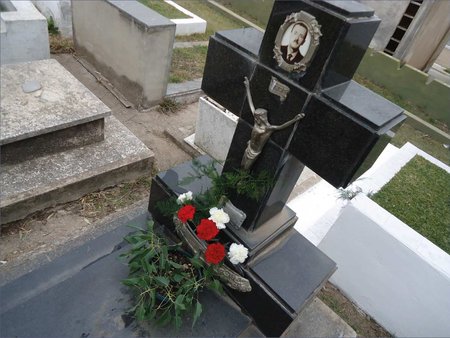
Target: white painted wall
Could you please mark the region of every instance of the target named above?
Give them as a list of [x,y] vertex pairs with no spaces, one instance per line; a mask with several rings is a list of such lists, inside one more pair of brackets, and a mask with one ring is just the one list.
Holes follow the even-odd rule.
[[365,196],[361,194],[343,209],[337,220],[321,242],[318,247],[337,263],[338,269],[332,277],[331,282],[337,286],[351,299],[394,335],[402,337],[450,337],[450,256]]
[[55,23],[59,29],[62,36],[67,37],[72,37],[72,19],[71,0],[32,0],[34,4],[41,13],[48,19],[51,17],[54,19]]
[[171,21],[136,1],[104,1],[72,1],[72,7],[74,40],[77,53],[93,64],[116,87],[132,102],[137,106],[150,107],[159,103],[166,94],[175,30],[175,25]]
[[170,20],[176,24],[176,36],[190,35],[197,33],[205,33],[207,25],[206,21],[178,4],[172,1],[168,0],[163,0],[168,4],[174,7],[185,14],[191,17],[190,18],[176,19],[172,19]]
[[221,162],[225,161],[237,125],[238,117],[225,109],[216,104],[210,99],[202,96],[199,100],[199,109],[197,117],[196,128],[194,143],[200,148],[215,159]]
[[1,12],[0,15],[0,64],[6,64],[23,62],[46,59],[50,58],[49,42],[48,38],[47,21],[45,17],[35,8],[31,1],[11,1],[12,5],[16,8],[16,11]]

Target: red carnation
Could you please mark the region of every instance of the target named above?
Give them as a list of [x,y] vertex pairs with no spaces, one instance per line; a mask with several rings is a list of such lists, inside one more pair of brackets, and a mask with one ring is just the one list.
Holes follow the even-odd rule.
[[212,243],[214,244],[209,244],[206,250],[205,254],[205,258],[207,262],[213,264],[217,264],[221,262],[224,259],[225,255],[225,248],[222,244],[218,243]]
[[191,220],[195,217],[194,216],[196,210],[194,206],[190,205],[186,205],[179,209],[178,214],[178,218],[179,218],[181,222],[185,223],[189,220]]
[[196,229],[197,233],[197,234],[199,238],[207,241],[213,239],[219,232],[219,230],[216,225],[214,221],[207,219],[202,219]]

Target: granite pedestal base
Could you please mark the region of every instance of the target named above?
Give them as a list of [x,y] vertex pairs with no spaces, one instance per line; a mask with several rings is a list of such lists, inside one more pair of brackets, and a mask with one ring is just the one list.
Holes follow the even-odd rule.
[[[267,336],[279,336],[287,329],[294,319],[311,300],[336,269],[336,264],[306,239],[292,228],[297,218],[290,208],[285,207],[279,214],[269,220],[262,226],[252,232],[241,229],[237,231],[230,226],[224,231],[226,241],[245,244],[249,249],[249,257],[245,263],[239,266],[239,270],[250,282],[253,290],[247,294],[228,289],[228,293],[255,322],[259,329]],[[187,191],[192,191],[194,195],[205,191],[211,187],[211,182],[206,176],[182,186],[178,182],[193,173],[193,163],[189,161],[157,175],[153,180],[150,197],[149,209],[155,220],[173,230],[172,220],[168,217],[164,217],[156,207],[157,202],[172,196],[176,196]],[[213,160],[206,155],[196,159],[202,163],[207,163]],[[217,164],[217,170],[221,172],[221,166]]]

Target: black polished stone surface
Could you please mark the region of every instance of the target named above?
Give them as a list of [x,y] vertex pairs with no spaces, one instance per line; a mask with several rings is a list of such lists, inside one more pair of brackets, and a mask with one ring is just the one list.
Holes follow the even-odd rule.
[[[258,64],[250,80],[250,88],[255,108],[262,108],[268,110],[268,121],[273,125],[280,125],[294,118],[297,114],[301,113],[304,105],[309,94],[300,87],[282,77],[276,72],[268,68]],[[276,131],[271,135],[270,139],[275,143],[281,147],[285,147],[293,130],[294,124],[282,130]],[[288,86],[290,90],[285,100],[281,101],[279,96],[269,92],[269,86],[273,76],[281,83]],[[251,125],[254,125],[254,119],[247,98],[239,115]]]
[[244,102],[245,96],[245,88],[243,84],[245,75],[250,79],[256,64],[256,60],[253,57],[234,47],[223,40],[216,37],[212,36],[209,43],[207,56],[202,83],[202,90],[209,96],[225,108],[238,115]]
[[350,114],[354,116],[376,130],[379,130],[390,124],[395,120],[402,117],[404,109],[381,96],[360,85],[354,81],[350,81],[343,84],[328,89],[323,92],[324,96],[329,99]]
[[282,166],[279,176],[265,204],[264,208],[260,214],[257,223],[254,225],[257,227],[262,226],[265,222],[269,222],[278,213],[283,209],[304,168],[304,164],[302,163],[293,156],[289,154],[285,154],[280,165]]
[[249,257],[255,256],[266,247],[271,244],[272,241],[280,237],[283,233],[292,229],[298,219],[294,211],[293,211],[288,207],[284,205],[281,210],[271,214],[272,217],[265,222],[261,222],[261,217],[258,221],[259,223],[257,228],[251,231],[247,231],[244,227],[237,229],[231,226],[228,227],[225,231],[229,237],[235,242],[240,242],[246,246],[249,250]]
[[[240,305],[244,313],[248,313],[261,331],[268,336],[280,336],[292,322],[298,314],[316,294],[336,269],[336,264],[292,228],[296,220],[295,213],[285,206],[282,211],[259,228],[254,231],[247,231],[242,228],[237,232],[230,226],[223,232],[230,237],[223,237],[226,241],[243,243],[250,249],[249,257],[245,263],[240,266],[244,276],[249,279],[253,290],[248,293],[237,292],[226,288],[227,293]],[[158,189],[164,190],[166,196],[176,196],[181,190],[175,178],[181,179],[192,172],[192,162],[189,161],[157,175],[153,182],[153,186],[157,182]],[[209,188],[211,183],[208,179],[198,179],[181,188],[197,193]],[[153,209],[153,204],[165,194],[161,194],[155,197],[150,196],[150,203],[149,208]],[[203,163],[209,163],[210,159],[207,155],[197,159]],[[298,163],[288,161],[286,166],[297,168]],[[153,214],[154,219],[161,223],[160,218]]]
[[217,39],[222,39],[231,45],[256,58],[258,58],[259,49],[264,35],[261,31],[257,30],[254,28],[245,28],[241,29],[237,29],[224,31],[219,31],[214,34]]
[[[264,147],[262,152],[255,162],[252,168],[252,172],[255,176],[262,172],[266,173],[276,181],[279,175],[283,161],[284,154],[284,150],[269,140]],[[223,172],[233,172],[240,167],[243,155],[251,135],[252,126],[240,118],[235,132],[224,167]],[[230,194],[228,197],[236,207],[242,210],[246,213],[247,217],[242,225],[245,229],[250,230],[254,229],[259,224],[258,219],[263,210],[266,206],[266,203],[273,189],[272,188],[269,192],[257,200],[235,193]]]
[[367,6],[357,1],[347,0],[343,1],[341,0],[316,0],[316,2],[327,8],[328,8],[336,12],[344,15],[347,17],[370,17],[374,15],[374,10]]
[[380,20],[373,16],[372,18],[359,20],[352,20],[346,23],[343,29],[343,35],[338,43],[335,47],[333,53],[325,70],[322,81],[321,88],[327,88],[348,81],[352,79],[380,23]]
[[[266,256],[262,253],[261,258],[257,258],[249,264],[250,269],[259,277],[263,280],[265,284],[279,296],[281,300],[287,304],[293,312],[299,313],[304,305],[312,298],[316,291],[318,285],[327,280],[336,269],[336,264],[322,252],[317,250],[315,246],[296,231],[292,231],[291,235],[286,242],[279,246],[270,255]],[[305,275],[303,271],[309,271]]]
[[245,311],[249,312],[260,330],[267,336],[280,336],[296,316],[312,299],[336,269],[336,264],[296,231],[292,230],[279,239],[277,245],[262,252],[244,267],[245,276],[250,280],[253,288],[252,293],[240,293],[228,289],[230,295]]
[[[295,213],[285,205],[288,195],[296,181],[301,171],[297,173],[291,173],[292,177],[287,178],[286,183],[277,182],[272,192],[270,192],[259,201],[245,199],[238,195],[237,198],[228,196],[236,206],[240,206],[247,214],[248,224],[252,225],[256,223],[257,229],[253,231],[248,231],[243,227],[236,229],[230,226],[224,231],[229,240],[244,244],[249,250],[249,255],[253,256],[262,250],[276,238],[293,227],[297,219]],[[157,207],[157,203],[170,197],[175,196],[190,190],[195,194],[201,193],[209,189],[212,183],[209,178],[196,179],[188,184],[180,186],[179,182],[185,178],[193,175],[193,163],[189,161],[160,173],[153,178],[152,183],[148,209],[156,220],[160,223],[165,225],[170,230],[174,230],[171,216],[166,216],[161,213]],[[214,161],[207,154],[196,159],[199,163],[208,164]],[[292,158],[285,164],[285,168],[290,169],[297,165]],[[271,203],[278,198],[278,202],[263,209],[266,199]],[[216,168],[218,173],[222,173],[222,167],[216,163]],[[283,169],[281,175],[289,175],[290,170]],[[259,217],[260,213],[264,214],[264,220]],[[285,186],[288,182],[289,187]]]
[[[342,5],[327,3],[328,8],[323,6],[325,2],[297,1],[290,1],[276,0],[274,4],[265,35],[260,50],[260,62],[275,70],[296,82],[301,86],[311,91],[319,91],[324,80],[324,86],[331,86],[351,79],[360,62],[365,50],[373,35],[380,20],[374,16],[369,18],[364,17],[374,12],[362,10],[363,6],[357,11],[358,4],[345,5],[346,1],[341,1]],[[276,63],[273,51],[276,35],[288,14],[304,11],[314,16],[318,22],[322,34],[316,54],[305,72],[299,73],[289,73],[279,68]],[[355,16],[361,17],[361,13],[365,13],[362,18],[355,18]],[[348,16],[343,15],[346,11]],[[353,24],[358,27],[352,28]],[[322,79],[326,76],[326,80]]]
[[[260,50],[260,62],[298,83],[303,87],[311,91],[315,89],[322,75],[323,68],[332,52],[335,43],[339,40],[340,34],[344,24],[342,17],[336,15],[331,12],[323,10],[323,7],[304,1],[275,1]],[[305,11],[314,16],[315,16],[321,28],[322,35],[320,38],[320,43],[315,56],[305,73],[289,73],[283,70],[278,67],[274,58],[273,49],[275,45],[275,39],[279,29],[289,14],[301,11]]]
[[241,293],[228,288],[225,289],[230,296],[246,313],[250,313],[253,321],[261,332],[267,337],[280,337],[281,335],[292,322],[294,319],[296,314],[291,312],[286,305],[281,302],[276,295],[272,294],[267,289],[262,281],[254,274],[246,269],[243,276],[249,279],[252,289],[252,293]]
[[350,181],[367,153],[378,138],[376,132],[365,127],[353,119],[346,116],[342,110],[318,97],[313,97],[306,108],[306,117],[302,120],[294,134],[289,151],[291,153],[313,171],[336,187],[346,186]]
[[131,224],[144,228],[148,219],[148,213],[144,210],[137,218],[124,217],[118,228],[88,242],[47,264],[1,287],[2,306],[0,311],[1,337],[116,337],[120,338],[137,337],[212,336],[237,336],[249,325],[250,319],[232,305],[228,297],[218,295],[210,291],[203,292],[200,297],[203,307],[203,311],[195,327],[191,328],[192,313],[186,316],[180,329],[146,324],[138,325],[131,317],[126,314],[133,304],[129,290],[120,282],[128,276],[128,266],[118,256],[129,248],[122,238],[132,231],[127,225]]

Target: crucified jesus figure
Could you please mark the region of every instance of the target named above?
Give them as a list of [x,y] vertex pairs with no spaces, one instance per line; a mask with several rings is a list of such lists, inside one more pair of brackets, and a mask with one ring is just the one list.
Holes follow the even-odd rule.
[[248,102],[253,115],[255,123],[251,132],[251,136],[241,162],[241,167],[245,170],[249,170],[260,154],[272,133],[275,131],[281,130],[293,124],[303,118],[306,115],[302,113],[297,115],[291,120],[279,126],[275,126],[270,124],[267,117],[267,110],[260,108],[255,109],[250,90],[250,86],[248,78],[246,76],[244,82],[246,89]]

